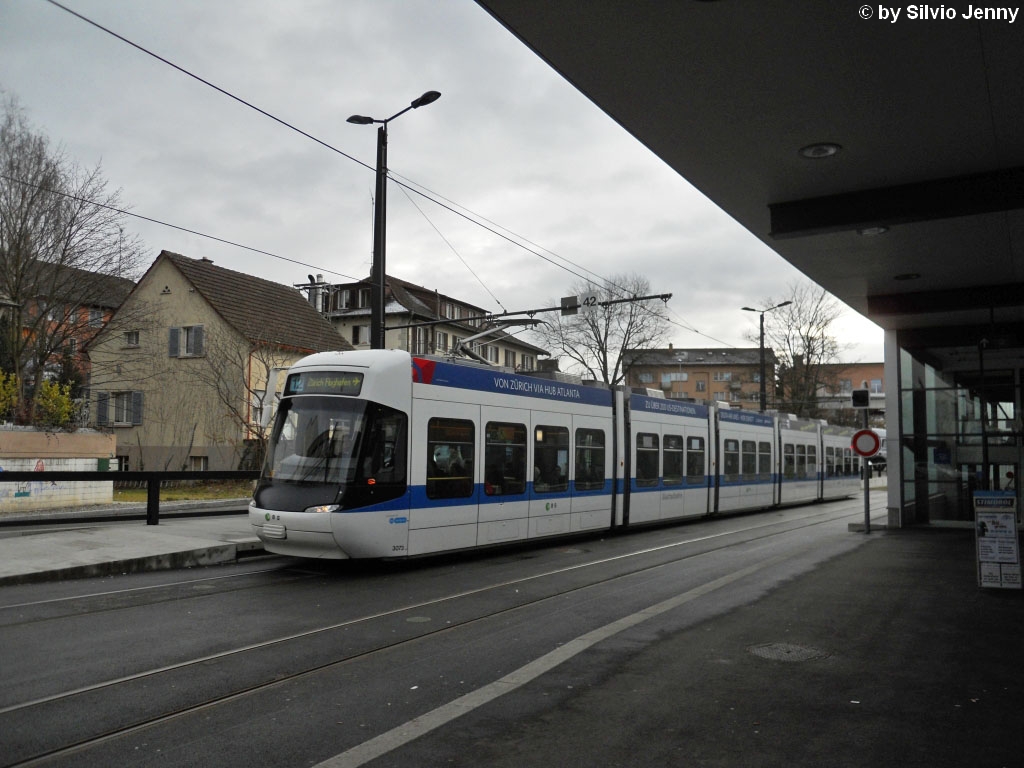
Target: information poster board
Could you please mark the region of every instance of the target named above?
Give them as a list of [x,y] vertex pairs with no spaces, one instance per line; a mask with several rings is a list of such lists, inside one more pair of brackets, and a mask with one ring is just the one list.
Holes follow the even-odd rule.
[[975,527],[979,586],[999,588],[1021,588],[1021,574],[1020,551],[1016,520],[1016,494],[1012,491],[979,491],[974,493]]

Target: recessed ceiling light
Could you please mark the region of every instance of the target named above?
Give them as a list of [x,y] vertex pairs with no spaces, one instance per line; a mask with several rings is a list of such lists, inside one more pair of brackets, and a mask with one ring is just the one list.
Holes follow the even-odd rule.
[[903,273],[894,276],[893,280],[905,281],[918,279],[922,276],[918,273]]
[[821,159],[831,157],[838,153],[841,149],[841,145],[835,143],[823,142],[805,146],[799,150],[799,154],[805,158],[814,159]]
[[858,234],[864,236],[876,236],[884,233],[888,231],[888,227],[884,226],[871,226],[856,230]]

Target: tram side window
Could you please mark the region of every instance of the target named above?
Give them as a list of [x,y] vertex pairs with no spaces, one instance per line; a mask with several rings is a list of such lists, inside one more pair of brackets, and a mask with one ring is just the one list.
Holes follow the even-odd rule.
[[659,436],[654,433],[638,433],[636,439],[636,483],[638,487],[652,487],[657,485],[659,474],[658,470],[659,456]]
[[706,475],[705,450],[705,440],[701,437],[690,437],[687,442],[686,465],[686,481],[688,485],[701,485],[705,484]]
[[758,443],[758,475],[760,480],[767,481],[771,479],[772,469],[772,455],[771,443],[767,441],[763,441]]
[[817,479],[818,471],[817,446],[810,445],[812,446],[807,446],[807,477],[813,479]]
[[852,475],[852,458],[851,449],[845,448],[843,450],[843,474],[848,477]]
[[805,445],[795,445],[796,453],[796,477],[799,479],[805,479],[807,476],[807,460],[806,451],[807,449]]
[[682,484],[684,467],[684,444],[682,436],[674,435],[665,435],[663,442],[663,481],[665,486],[677,486]]
[[831,478],[835,476],[835,451],[834,447],[825,447],[825,474],[826,478]]
[[575,434],[575,450],[576,454],[575,473],[575,491],[602,490],[605,485],[605,434],[603,430],[596,429],[578,428]]
[[739,479],[740,467],[740,448],[738,440],[728,439],[724,441],[724,476],[727,481],[735,481]]
[[526,441],[527,429],[524,424],[489,422],[485,426],[484,489],[485,494],[490,496],[499,495],[522,494],[526,489],[527,449]]
[[860,457],[855,455],[851,457],[852,464],[851,471],[852,476],[859,477],[860,473]]
[[473,471],[475,428],[473,421],[444,418],[431,418],[428,425],[427,475],[426,490],[428,498],[438,499],[470,497],[473,492]]
[[795,476],[795,448],[793,444],[783,444],[783,474],[785,479],[793,479]]
[[757,468],[757,461],[756,442],[752,441],[742,440],[741,465],[742,479],[746,481],[751,481],[756,478]]
[[569,430],[564,427],[537,425],[535,433],[534,460],[534,491],[541,493],[559,492],[567,490],[568,482]]

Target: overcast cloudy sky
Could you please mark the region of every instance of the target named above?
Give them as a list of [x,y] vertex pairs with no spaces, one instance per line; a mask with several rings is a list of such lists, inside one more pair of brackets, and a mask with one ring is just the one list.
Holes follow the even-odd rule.
[[[676,347],[751,346],[744,336],[757,330],[757,316],[739,308],[785,297],[799,273],[705,198],[588,101],[471,0],[64,0],[62,4],[321,140],[339,153],[302,136],[43,0],[0,0],[0,89],[19,100],[33,124],[83,166],[100,165],[112,187],[119,188],[134,212],[311,265],[301,266],[135,219],[129,223],[156,256],[162,248],[283,283],[298,283],[314,272],[333,282],[369,275],[377,128],[346,123],[353,113],[389,118],[426,90],[440,90],[442,99],[389,124],[389,168],[394,173],[473,213],[549,260],[392,184],[388,196],[388,273],[495,311],[535,308],[566,294],[576,277],[559,266],[561,256],[604,277],[635,271],[647,276],[656,292],[669,292]],[[836,327],[849,361],[881,361],[882,332],[849,309]]]

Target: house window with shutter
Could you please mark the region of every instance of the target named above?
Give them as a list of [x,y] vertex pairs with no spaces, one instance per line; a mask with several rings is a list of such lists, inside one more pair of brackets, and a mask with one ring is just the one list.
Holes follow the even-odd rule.
[[168,346],[169,357],[197,357],[205,355],[204,326],[198,325],[178,328],[174,327],[169,329]]
[[142,391],[122,391],[118,392],[97,392],[97,426],[135,426],[142,425],[144,396]]
[[182,328],[185,339],[185,356],[202,356],[204,352],[203,326],[194,326]]

